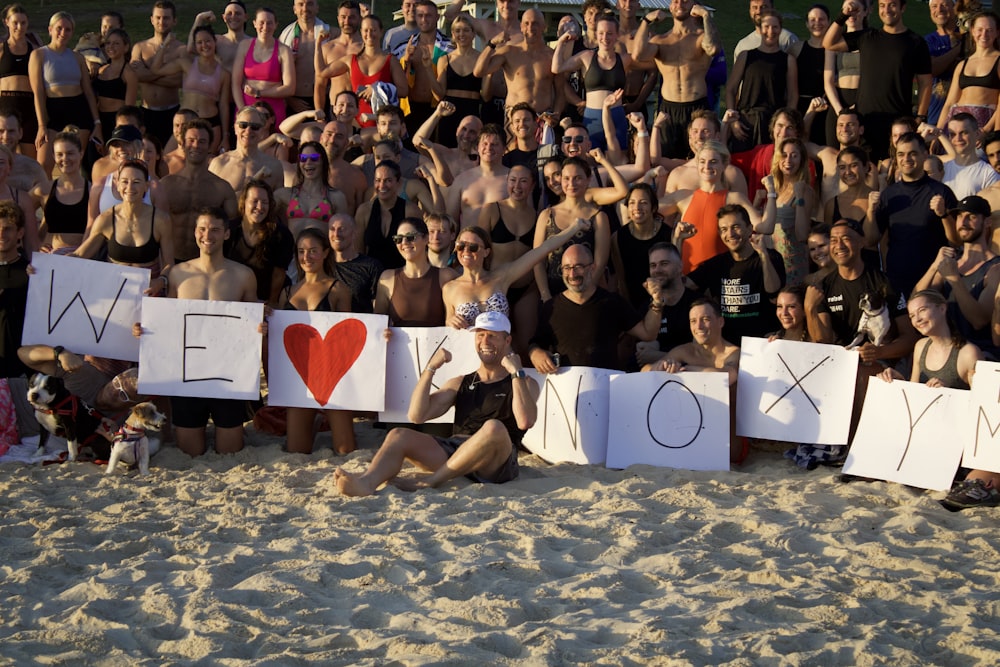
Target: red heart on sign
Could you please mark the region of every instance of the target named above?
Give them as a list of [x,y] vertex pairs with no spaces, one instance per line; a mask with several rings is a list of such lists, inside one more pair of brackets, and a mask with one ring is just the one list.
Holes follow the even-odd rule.
[[322,337],[314,327],[306,324],[292,324],[284,330],[283,341],[286,353],[301,378],[320,406],[325,406],[334,389],[361,354],[367,335],[367,327],[358,319],[347,319],[336,324]]

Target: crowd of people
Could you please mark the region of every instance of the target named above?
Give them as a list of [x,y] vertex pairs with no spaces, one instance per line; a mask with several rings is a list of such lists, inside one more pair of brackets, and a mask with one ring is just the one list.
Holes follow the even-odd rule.
[[[742,336],[849,345],[865,310],[887,312],[888,334],[860,344],[854,427],[870,381],[910,380],[939,386],[968,387],[977,361],[1000,355],[1000,235],[992,214],[1000,209],[1000,52],[997,15],[943,0],[928,4],[936,31],[923,38],[905,26],[906,0],[846,0],[841,7],[812,6],[802,37],[789,32],[771,0],[748,0],[752,30],[735,45],[723,44],[711,9],[687,0],[642,15],[638,0],[588,0],[553,26],[539,9],[520,10],[520,0],[498,0],[493,20],[470,16],[456,0],[441,11],[433,0],[402,0],[402,24],[391,29],[362,2],[342,0],[324,23],[316,0],[294,0],[295,21],[282,29],[270,8],[249,12],[241,0],[198,14],[186,39],[173,33],[179,19],[170,0],[157,0],[151,12],[152,36],[133,40],[116,11],[101,17],[100,48],[74,51],[74,18],[63,11],[50,17],[47,45],[34,38],[24,6],[3,9],[8,34],[0,53],[0,350],[12,396],[29,370],[57,373],[85,399],[112,413],[137,400],[134,367],[46,346],[19,346],[31,252],[53,252],[151,269],[150,294],[174,298],[264,302],[269,308],[387,314],[391,326],[472,328],[481,365],[476,373],[432,386],[431,379],[451,355],[441,349],[429,360],[411,400],[410,419],[416,425],[457,407],[455,434],[436,438],[420,427],[394,429],[364,473],[337,472],[336,483],[345,494],[371,494],[410,460],[431,473],[410,486],[434,486],[461,475],[498,483],[516,477],[519,438],[534,420],[538,384],[524,374],[522,359],[544,375],[568,366],[675,372],[725,372],[735,386]],[[171,438],[191,456],[207,451],[205,424],[212,418],[217,452],[239,451],[254,407],[242,401],[173,398]],[[286,435],[289,451],[310,453],[320,421],[318,411],[265,407],[257,420]],[[950,509],[1000,504],[1000,473],[962,470],[944,505]],[[786,455],[802,467],[843,464],[844,446],[799,445]],[[337,453],[355,449],[351,412],[326,411]],[[733,437],[733,461],[742,462],[747,448]]]

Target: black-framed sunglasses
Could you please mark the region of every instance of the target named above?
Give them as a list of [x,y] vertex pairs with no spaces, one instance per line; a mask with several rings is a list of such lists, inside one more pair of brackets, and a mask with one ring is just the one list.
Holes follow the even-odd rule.
[[454,249],[458,252],[463,252],[467,251],[471,253],[478,253],[482,247],[479,243],[471,242],[457,242]]
[[577,135],[573,136],[562,136],[562,144],[568,144],[572,143],[581,144],[584,142],[585,138],[583,135]]
[[404,243],[408,243],[413,244],[415,240],[424,236],[422,233],[403,234],[392,235],[392,240],[396,245],[400,245]]
[[258,131],[262,129],[263,125],[246,121],[236,121],[236,127],[244,130],[248,128],[254,131]]

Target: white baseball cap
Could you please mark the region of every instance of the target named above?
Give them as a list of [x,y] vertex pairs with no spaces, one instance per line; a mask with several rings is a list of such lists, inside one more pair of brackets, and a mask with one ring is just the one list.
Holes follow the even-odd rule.
[[487,311],[478,315],[472,328],[474,330],[482,330],[505,333],[509,334],[511,330],[511,324],[507,316],[500,312],[494,311]]

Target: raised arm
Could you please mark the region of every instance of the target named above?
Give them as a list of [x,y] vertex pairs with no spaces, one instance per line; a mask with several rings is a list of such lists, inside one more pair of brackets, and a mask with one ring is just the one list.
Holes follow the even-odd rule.
[[504,292],[515,282],[528,273],[551,252],[561,247],[571,240],[576,234],[588,231],[591,227],[590,221],[579,218],[572,225],[558,234],[551,236],[538,245],[516,259],[494,270],[494,274],[497,286]]
[[600,149],[593,149],[588,153],[598,165],[605,168],[612,183],[610,187],[587,188],[586,199],[600,206],[614,204],[628,196],[629,187],[628,183],[618,170],[607,158]]

